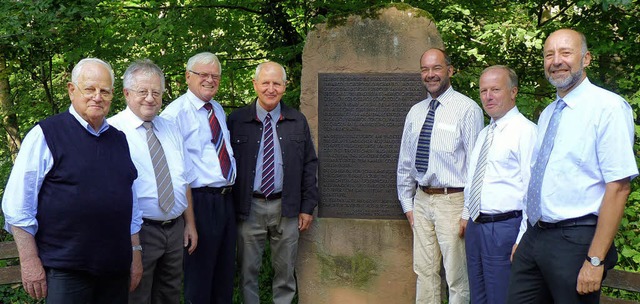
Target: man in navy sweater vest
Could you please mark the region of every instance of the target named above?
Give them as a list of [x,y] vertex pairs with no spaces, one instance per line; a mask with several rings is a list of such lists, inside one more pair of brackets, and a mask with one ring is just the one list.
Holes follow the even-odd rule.
[[66,85],[72,103],[69,110],[41,121],[26,135],[6,187],[2,205],[6,220],[5,229],[13,233],[19,253],[23,285],[28,294],[37,299],[46,298],[46,303],[127,303],[129,289],[134,289],[140,280],[142,269],[138,232],[141,224],[141,216],[132,192],[132,185],[137,176],[137,171],[131,159],[125,135],[107,124],[105,119],[113,97],[114,72],[107,62],[93,58],[80,60],[72,72],[72,81]]

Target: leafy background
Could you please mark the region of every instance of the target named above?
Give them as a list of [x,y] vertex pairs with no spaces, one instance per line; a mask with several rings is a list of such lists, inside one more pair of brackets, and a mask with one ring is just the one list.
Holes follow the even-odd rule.
[[[633,108],[636,127],[635,153],[638,162],[640,123],[637,115],[640,107],[640,9],[636,0],[599,0],[547,1],[525,0],[497,1],[471,0],[418,0],[392,4],[388,1],[360,0],[194,0],[142,1],[48,0],[35,1],[5,0],[0,2],[0,88],[0,181],[5,184],[22,137],[38,120],[65,110],[69,105],[65,84],[75,63],[83,57],[98,57],[111,63],[117,75],[122,75],[129,63],[137,58],[150,58],[166,72],[167,84],[164,99],[167,103],[185,92],[184,71],[187,58],[200,51],[211,51],[219,55],[223,66],[221,87],[216,99],[229,111],[249,103],[254,98],[250,80],[256,65],[266,59],[278,61],[286,67],[290,82],[284,102],[295,107],[299,105],[302,52],[307,33],[319,22],[335,23],[351,14],[374,17],[377,8],[392,5],[402,9],[408,5],[425,10],[433,16],[456,69],[452,85],[478,102],[478,77],[482,69],[492,64],[504,64],[513,68],[520,77],[519,109],[534,122],[543,108],[552,101],[555,91],[544,78],[541,52],[545,36],[559,28],[570,27],[585,33],[594,59],[587,71],[591,81],[625,97]],[[615,241],[620,253],[618,268],[635,271],[640,268],[640,186],[637,178],[633,183],[624,218]],[[16,286],[2,286],[0,290],[0,303],[20,303],[28,301]],[[111,113],[116,113],[126,105],[119,93],[113,103]],[[116,82],[116,91],[122,91],[121,81]],[[10,239],[9,235],[2,231],[0,239]],[[616,296],[632,297],[616,290]],[[263,274],[264,284],[268,284],[268,274]]]

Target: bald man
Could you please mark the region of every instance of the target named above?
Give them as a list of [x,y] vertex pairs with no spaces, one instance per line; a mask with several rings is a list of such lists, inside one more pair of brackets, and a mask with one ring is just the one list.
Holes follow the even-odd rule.
[[286,88],[286,72],[280,64],[273,62],[265,62],[257,66],[253,81],[254,89],[258,97],[255,102],[230,114],[228,121],[235,156],[238,161],[238,175],[232,192],[238,219],[238,253],[242,293],[245,304],[259,304],[258,279],[265,243],[268,239],[271,249],[271,260],[274,271],[273,286],[273,303],[278,304],[291,303],[296,291],[295,267],[299,234],[309,228],[313,218],[312,213],[318,202],[318,193],[316,177],[317,159],[306,118],[299,112],[283,104],[281,100]]
[[630,188],[630,181],[639,174],[633,153],[634,125],[631,107],[621,96],[591,84],[584,69],[590,64],[591,57],[584,35],[573,30],[562,29],[552,33],[546,40],[543,51],[545,76],[557,90],[555,101],[542,112],[538,122],[538,136],[533,158],[534,162],[527,194],[526,205],[528,228],[515,250],[508,294],[508,303],[599,303],[601,283],[607,269],[612,268],[618,260],[613,240],[618,229]]

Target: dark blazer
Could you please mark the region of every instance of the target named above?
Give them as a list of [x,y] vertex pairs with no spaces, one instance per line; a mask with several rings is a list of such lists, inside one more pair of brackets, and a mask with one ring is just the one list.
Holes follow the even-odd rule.
[[[287,217],[298,217],[299,213],[312,214],[318,202],[318,193],[316,172],[318,163],[307,120],[303,114],[281,103],[281,116],[277,122],[277,133],[282,153],[283,169],[282,216]],[[237,217],[242,220],[249,216],[256,168],[256,164],[260,143],[262,139],[262,122],[258,120],[256,113],[256,100],[250,105],[236,110],[228,116],[227,125],[231,135],[231,143],[237,168],[237,176],[232,191]]]

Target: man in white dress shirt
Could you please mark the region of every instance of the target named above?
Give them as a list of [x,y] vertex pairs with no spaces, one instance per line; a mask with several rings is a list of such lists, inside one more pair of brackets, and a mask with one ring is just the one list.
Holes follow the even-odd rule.
[[[142,248],[143,275],[140,284],[129,296],[129,303],[179,303],[181,295],[181,278],[183,259],[183,245],[191,254],[196,248],[198,239],[194,220],[189,183],[194,179],[191,162],[186,156],[181,135],[175,126],[167,120],[157,115],[161,107],[164,88],[164,75],[160,68],[149,60],[136,61],[128,67],[124,75],[123,89],[128,108],[108,119],[109,123],[125,133],[129,146],[132,159],[138,171],[138,177],[134,183],[135,192],[142,212],[143,224],[139,235]],[[157,181],[157,176],[162,174],[162,170],[168,170],[169,175],[165,176],[170,182],[165,189],[161,189],[162,181]],[[162,157],[163,153],[166,161],[159,167],[154,160]],[[160,145],[158,149],[152,148],[154,143]],[[154,135],[157,140],[150,141]]]
[[469,295],[463,227],[460,222],[464,202],[463,189],[467,180],[468,156],[472,150],[478,134],[483,126],[482,110],[473,100],[457,92],[451,87],[450,78],[453,74],[453,67],[447,54],[442,50],[433,48],[426,51],[420,59],[421,75],[424,84],[429,94],[428,98],[413,106],[406,117],[399,156],[397,174],[397,186],[398,196],[406,216],[413,229],[414,237],[414,270],[417,275],[416,303],[440,303],[440,266],[443,259],[449,290],[449,304],[468,303]]
[[472,304],[503,304],[506,300],[510,269],[510,255],[523,221],[524,198],[529,181],[531,157],[537,134],[536,125],[521,114],[515,104],[518,88],[518,77],[512,69],[499,65],[486,68],[482,73],[479,81],[480,97],[484,110],[491,119],[491,123],[480,132],[471,156],[465,193],[465,211],[471,211],[463,213],[463,225],[466,224],[465,239],[470,290]]
[[630,181],[639,174],[633,151],[634,137],[634,126],[632,108],[621,96],[592,84],[587,77],[586,68],[590,63],[591,57],[584,35],[571,29],[562,29],[551,33],[545,42],[543,50],[545,74],[548,80],[557,90],[556,99],[541,114],[538,122],[539,132],[526,202],[526,209],[529,225],[514,253],[508,295],[508,303],[599,303],[601,284],[607,269],[612,268],[618,260],[613,240],[619,226],[630,190]]
[[230,193],[235,180],[236,168],[224,111],[221,105],[213,99],[218,90],[221,78],[221,66],[217,57],[208,51],[194,55],[188,60],[185,73],[188,91],[166,107],[161,116],[175,123],[181,132],[188,155],[193,164],[196,178],[191,184],[195,217],[199,240],[198,249],[190,255],[185,256],[184,271],[185,303],[200,304],[226,304],[232,302],[235,267],[236,239],[237,238],[236,217],[232,198]]

